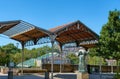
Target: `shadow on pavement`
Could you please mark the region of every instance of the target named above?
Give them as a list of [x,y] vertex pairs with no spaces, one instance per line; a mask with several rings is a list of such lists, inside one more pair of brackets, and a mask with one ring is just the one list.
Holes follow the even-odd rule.
[[53,76],[59,78],[64,79],[77,79],[77,75],[75,74],[57,74]]
[[[13,79],[43,79],[45,78],[40,76],[34,75],[25,75],[23,76],[13,76]],[[8,76],[0,76],[0,79],[8,79]]]

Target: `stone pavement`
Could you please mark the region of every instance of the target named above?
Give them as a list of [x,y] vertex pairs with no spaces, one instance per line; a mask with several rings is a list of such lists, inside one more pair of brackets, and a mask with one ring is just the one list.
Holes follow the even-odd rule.
[[[43,77],[31,75],[27,76],[29,75],[24,75],[26,76],[14,76],[13,79],[45,79]],[[9,77],[5,76],[0,76],[0,79],[7,79]]]
[[57,79],[77,79],[77,74],[75,73],[54,73],[54,77]]
[[114,73],[104,73],[100,74],[91,74],[89,75],[89,79],[113,79]]
[[[75,73],[54,73],[54,79],[77,79],[77,77]],[[14,76],[13,79],[44,79],[44,75],[25,75],[23,76]],[[7,74],[0,74],[0,79],[7,79],[8,78]],[[50,76],[50,78],[51,78],[51,77]]]

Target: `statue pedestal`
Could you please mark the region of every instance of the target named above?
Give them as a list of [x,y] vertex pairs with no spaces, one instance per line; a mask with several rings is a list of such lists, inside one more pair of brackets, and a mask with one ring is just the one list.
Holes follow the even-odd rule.
[[77,72],[77,79],[89,79],[89,75],[86,71],[85,73]]

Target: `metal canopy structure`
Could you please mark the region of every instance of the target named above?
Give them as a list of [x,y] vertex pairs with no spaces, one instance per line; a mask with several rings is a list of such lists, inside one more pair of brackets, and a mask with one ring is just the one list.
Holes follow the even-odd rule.
[[56,35],[55,40],[61,44],[61,46],[67,43],[75,42],[77,45],[78,46],[82,46],[86,48],[90,48],[94,46],[97,42],[99,36],[85,25],[81,22],[79,20],[77,21],[62,25],[63,26],[59,26],[51,29],[49,31],[36,26],[21,20],[17,20],[13,21],[8,21],[0,22],[0,33],[20,42],[25,42],[23,43],[27,46],[29,46],[37,44],[45,43],[49,43],[51,42],[50,39],[50,35]]
[[99,36],[85,25],[81,22],[80,21],[76,21],[74,22],[60,26],[50,29],[50,31],[57,35],[56,40],[62,45],[66,44],[67,43],[75,42],[77,45],[78,46],[82,46],[86,48],[90,48],[94,46],[97,41]]
[[[52,33],[46,30],[31,24],[21,20],[16,20],[18,21],[15,21],[1,22],[0,28],[1,26],[0,30],[0,34],[1,32],[2,34],[7,36],[11,38],[12,39],[16,40],[20,42],[24,42],[25,43],[31,40],[33,40],[33,43],[37,44],[35,43],[37,42],[39,38],[46,37],[50,36],[48,35]],[[2,25],[3,22],[5,25]]]
[[[13,21],[8,21],[0,22],[0,34],[6,35],[7,36],[12,39],[19,41],[22,45],[22,72],[23,74],[23,69],[24,53],[24,46],[29,46],[38,44],[47,43],[51,43],[52,45],[52,50],[53,48],[54,43],[56,40],[59,44],[61,49],[61,54],[62,52],[62,46],[67,43],[74,43],[72,42],[76,43],[77,46],[82,46],[86,48],[87,49],[93,47],[94,47],[97,42],[99,36],[85,25],[82,22],[78,21],[73,22],[60,26],[53,28],[49,30],[46,30],[31,24],[21,20],[17,20]],[[51,71],[51,79],[53,79],[53,54],[52,52],[52,56]],[[60,72],[61,70],[61,64],[60,66]]]

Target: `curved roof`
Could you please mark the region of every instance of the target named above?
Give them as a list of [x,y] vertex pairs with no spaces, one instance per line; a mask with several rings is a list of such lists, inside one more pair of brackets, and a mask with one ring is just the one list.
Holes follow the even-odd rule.
[[52,34],[55,34],[57,37],[54,39],[57,41],[62,45],[64,45],[66,43],[75,42],[78,46],[81,45],[86,47],[90,47],[91,44],[91,48],[92,47],[94,43],[83,43],[86,41],[92,41],[90,40],[94,41],[98,40],[98,38],[99,36],[94,32],[90,29],[84,24],[78,20],[78,21],[73,22],[56,27],[49,30],[49,31],[36,26],[27,22],[20,20],[17,20],[13,21],[8,21],[0,22],[0,33],[10,37],[12,39],[16,40],[20,42],[27,42],[32,40],[36,45],[39,40],[39,39],[44,37],[48,37]]

